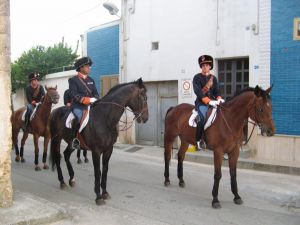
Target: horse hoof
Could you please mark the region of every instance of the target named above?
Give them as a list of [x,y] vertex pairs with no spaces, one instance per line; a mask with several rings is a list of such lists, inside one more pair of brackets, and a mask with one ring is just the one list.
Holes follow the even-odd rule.
[[71,187],[75,187],[75,180],[71,180],[70,179],[69,184]]
[[170,181],[165,181],[164,184],[166,187],[170,186]]
[[239,205],[243,204],[243,200],[240,198],[235,199],[233,200],[235,204]]
[[20,157],[18,156],[16,156],[15,161],[18,162],[20,161]]
[[21,158],[21,163],[25,163],[27,161],[23,158]]
[[38,166],[36,166],[35,169],[35,171],[41,171],[41,168]]
[[60,185],[60,189],[63,190],[67,188],[67,185],[65,183],[61,183]]
[[107,200],[111,199],[111,197],[108,192],[106,192],[102,194],[102,198],[105,200]]
[[185,182],[179,182],[179,187],[184,188],[185,186]]
[[101,197],[100,198],[96,198],[95,202],[96,202],[97,205],[104,205],[105,203],[104,199]]
[[82,162],[83,161],[79,158],[77,161],[78,164],[81,164]]
[[49,167],[46,163],[43,167],[43,169],[46,169],[44,170],[49,169]]
[[90,162],[89,161],[88,158],[85,158],[84,161],[86,163]]
[[217,209],[221,208],[221,206],[220,202],[216,201],[215,203],[213,200],[212,204],[212,208]]

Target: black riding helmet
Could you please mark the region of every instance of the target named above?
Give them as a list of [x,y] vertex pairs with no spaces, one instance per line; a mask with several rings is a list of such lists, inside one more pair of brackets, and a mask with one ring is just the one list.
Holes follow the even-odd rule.
[[83,57],[78,59],[77,59],[74,64],[74,66],[77,72],[81,69],[80,68],[86,65],[87,65],[91,66],[93,62],[92,61],[90,57]]
[[29,74],[28,77],[28,81],[31,82],[31,81],[37,79],[35,80],[39,80],[40,76],[39,73],[35,72],[33,72]]

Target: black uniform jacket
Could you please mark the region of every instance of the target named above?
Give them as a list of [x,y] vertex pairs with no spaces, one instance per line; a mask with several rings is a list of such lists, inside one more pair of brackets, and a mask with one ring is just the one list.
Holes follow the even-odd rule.
[[72,108],[86,109],[88,105],[84,105],[82,102],[85,96],[86,97],[92,97],[99,98],[99,97],[95,84],[94,80],[91,77],[87,76],[85,80],[78,75],[69,79],[69,85],[70,95],[72,99]]
[[[210,75],[207,76],[200,73],[199,73],[195,75],[193,79],[193,88],[195,93],[197,97],[195,103],[196,107],[198,108],[199,105],[206,105],[206,103],[201,100],[206,97],[207,97],[212,100],[216,100],[219,95],[220,97],[218,83],[216,77],[210,74]],[[207,90],[206,94],[205,92],[204,94],[203,89],[211,77],[212,76],[213,76],[213,84],[211,88]]]
[[42,97],[46,94],[45,93],[43,86],[41,85],[38,86],[39,90],[37,95],[35,96],[33,96],[36,89],[35,89],[30,85],[28,86],[27,86],[25,91],[26,93],[26,98],[29,104],[31,104],[33,100],[34,101],[37,103],[41,102]]

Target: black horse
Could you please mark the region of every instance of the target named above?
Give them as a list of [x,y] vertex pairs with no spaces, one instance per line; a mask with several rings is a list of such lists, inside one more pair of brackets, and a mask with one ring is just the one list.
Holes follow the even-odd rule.
[[[133,82],[120,84],[112,88],[101,100],[97,100],[91,107],[89,116],[90,116],[88,124],[81,133],[81,135],[88,149],[92,152],[92,156],[95,178],[95,185],[94,190],[96,194],[96,205],[104,204],[104,200],[110,198],[109,194],[106,189],[107,176],[109,160],[112,154],[113,146],[117,139],[118,133],[118,123],[124,111],[129,109],[135,115],[134,119],[139,123],[145,123],[148,119],[148,110],[146,88],[141,78]],[[75,186],[74,172],[70,161],[70,157],[73,150],[71,147],[71,129],[65,128],[65,122],[69,111],[65,106],[53,110],[50,117],[51,147],[50,157],[52,160],[52,169],[54,170],[56,164],[58,177],[62,189],[66,187],[60,165],[60,148],[61,140],[64,139],[68,144],[64,152],[64,156],[69,174],[70,178],[69,182],[70,186]],[[102,153],[102,168],[103,172],[101,177],[100,162],[100,157]],[[102,196],[100,192],[100,183],[102,190]]]

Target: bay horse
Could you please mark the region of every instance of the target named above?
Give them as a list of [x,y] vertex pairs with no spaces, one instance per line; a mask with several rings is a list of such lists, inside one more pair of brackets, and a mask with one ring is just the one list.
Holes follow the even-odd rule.
[[[109,161],[113,150],[113,146],[117,139],[118,133],[118,129],[117,129],[120,118],[125,110],[131,110],[135,116],[134,119],[139,123],[145,123],[148,119],[148,110],[146,88],[141,78],[136,81],[128,83],[124,83],[113,87],[103,98],[98,100],[90,106],[89,121],[80,134],[86,145],[80,147],[91,151],[94,170],[95,182],[94,191],[96,195],[96,204],[99,205],[104,204],[106,199],[110,198],[110,196],[106,189],[107,176]],[[53,171],[56,165],[61,190],[66,187],[63,176],[60,164],[60,145],[62,139],[68,143],[67,147],[64,151],[64,156],[70,178],[68,183],[72,188],[75,184],[74,173],[70,160],[71,153],[74,151],[71,147],[71,143],[72,139],[71,134],[71,129],[66,128],[65,124],[68,113],[68,109],[65,107],[54,109],[50,116],[50,130],[51,134],[50,155]],[[100,161],[100,157],[102,155],[102,175],[101,177]],[[100,183],[102,190],[102,195],[100,192]]]
[[21,147],[19,151],[18,142],[18,136],[21,128],[25,127],[25,121],[22,120],[22,116],[26,109],[26,107],[23,107],[13,112],[11,117],[12,127],[12,137],[13,143],[15,150],[16,155],[15,162],[20,162],[18,161],[25,162],[25,159],[23,155],[24,151],[24,146],[29,134],[33,134],[34,142],[35,154],[35,158],[34,162],[36,171],[40,171],[41,169],[39,166],[39,148],[38,141],[40,136],[44,137],[44,143],[43,158],[42,160],[44,164],[43,169],[48,169],[49,168],[46,162],[48,145],[50,138],[50,134],[47,129],[47,125],[51,110],[52,104],[57,104],[59,100],[59,95],[57,91],[57,87],[49,87],[45,86],[46,91],[45,95],[37,109],[36,113],[34,117],[30,122],[27,129],[23,129],[23,135],[21,141]]
[[[270,136],[274,135],[275,129],[274,123],[272,117],[272,107],[270,95],[271,87],[266,90],[261,89],[258,85],[254,88],[247,88],[238,93],[226,102],[220,105],[217,109],[218,113],[212,125],[205,130],[204,137],[209,149],[213,150],[214,164],[214,183],[212,191],[213,198],[212,203],[212,208],[220,208],[221,205],[218,199],[218,194],[219,184],[221,177],[221,167],[224,153],[228,153],[229,169],[231,180],[231,190],[234,196],[234,204],[242,204],[243,202],[238,192],[236,177],[237,162],[241,145],[243,140],[243,131],[244,121],[247,121],[249,117],[261,130],[262,135]],[[165,169],[164,174],[165,178],[164,185],[170,186],[169,171],[169,164],[171,157],[172,145],[176,137],[179,136],[181,143],[178,153],[177,175],[179,179],[179,186],[184,188],[185,184],[183,178],[183,161],[185,157],[186,150],[188,149],[189,144],[196,145],[195,140],[196,128],[189,126],[188,122],[195,105],[184,103],[171,108],[167,111],[165,121],[164,150]]]

